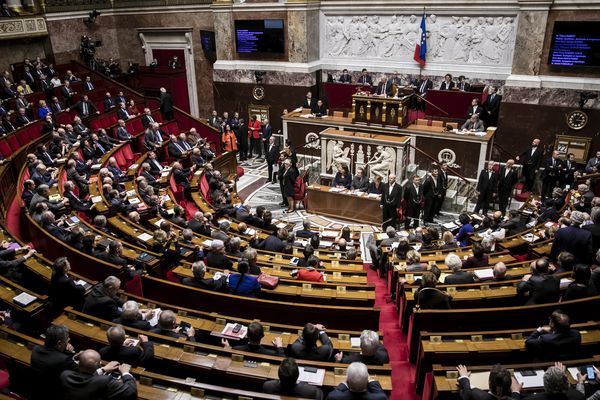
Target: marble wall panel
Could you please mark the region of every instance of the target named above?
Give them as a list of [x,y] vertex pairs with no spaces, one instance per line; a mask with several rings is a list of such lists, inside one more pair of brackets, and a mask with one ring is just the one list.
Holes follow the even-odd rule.
[[217,53],[217,59],[222,60],[233,60],[234,46],[233,18],[231,13],[224,13],[218,12],[214,14],[214,25]]
[[308,58],[307,39],[307,29],[311,29],[307,25],[307,15],[306,11],[288,11],[288,54],[290,62],[303,63],[307,62]]
[[540,71],[540,66],[543,47],[544,37],[546,29],[548,13],[547,11],[520,11],[518,18],[518,28],[516,36],[514,53],[512,67],[512,73],[518,75],[538,75]]
[[22,62],[26,58],[34,59],[36,57],[47,58],[51,55],[50,52],[46,52],[46,43],[49,39],[46,37],[41,38],[30,38],[25,41],[22,39],[18,39],[4,40],[0,41],[0,54],[3,54],[0,58],[0,71],[10,70],[10,65],[16,63]]
[[[296,86],[304,87],[316,85],[316,73],[307,74],[303,73],[276,71],[266,71],[266,73],[263,77],[262,85],[281,85],[298,87]],[[243,70],[238,69],[234,70],[213,70],[213,78],[214,82],[221,82],[255,84],[255,78],[254,74],[255,70]]]

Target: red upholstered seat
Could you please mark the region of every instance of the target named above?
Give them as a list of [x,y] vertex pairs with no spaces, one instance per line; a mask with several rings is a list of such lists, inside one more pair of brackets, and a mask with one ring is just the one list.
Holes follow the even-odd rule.
[[157,122],[163,122],[162,117],[160,113],[160,112],[157,111],[153,113],[152,114],[153,119]]
[[2,140],[1,142],[0,140],[0,152],[5,158],[10,156],[12,153],[12,151],[6,140]]
[[143,297],[143,290],[142,283],[141,279],[139,275],[134,275],[134,277],[130,280],[126,282],[125,283],[125,288],[126,292],[127,292],[140,297]]
[[7,371],[5,370],[0,370],[0,389],[4,389],[8,387],[10,382],[9,375]]
[[92,121],[91,121],[89,126],[91,131],[94,132],[98,131],[102,126],[101,125],[101,121],[100,119],[96,119]]
[[17,151],[20,147],[20,145],[17,139],[16,135],[11,135],[7,137],[7,140],[8,144],[13,152]]
[[180,204],[181,206],[181,202],[185,200],[184,191],[183,187],[180,186],[176,184],[176,183],[172,174],[169,178],[169,182],[170,188],[175,198],[176,202]]
[[116,124],[118,120],[116,113],[114,113],[108,116],[108,125],[106,126],[110,126]]
[[121,150],[118,150],[114,155],[115,158],[118,166],[122,169],[127,168],[127,162]]
[[522,192],[520,193],[515,195],[514,197],[515,201],[521,202],[525,202],[528,200],[530,192]]
[[238,178],[243,176],[245,172],[243,168],[244,167],[242,167],[238,165],[236,168],[236,173]]
[[134,134],[137,134],[144,131],[144,128],[142,122],[140,118],[137,118],[131,121],[131,123],[132,128],[128,131],[133,135]]
[[15,135],[20,145],[23,146],[30,142],[31,141],[30,134],[30,129],[28,128],[24,128],[18,131],[17,131]]

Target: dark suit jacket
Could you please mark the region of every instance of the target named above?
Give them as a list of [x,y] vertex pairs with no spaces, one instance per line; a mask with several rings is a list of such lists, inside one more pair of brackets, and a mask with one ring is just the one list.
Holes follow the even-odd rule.
[[32,373],[31,380],[36,383],[32,386],[32,399],[36,400],[47,399],[61,399],[59,378],[62,372],[68,370],[73,370],[77,368],[77,364],[74,362],[72,353],[61,352],[53,348],[40,345],[34,347],[31,354],[31,365],[30,369]]
[[286,245],[277,236],[273,235],[269,235],[268,237],[263,240],[259,241],[254,241],[251,246],[253,247],[269,251],[277,252],[281,252]]
[[352,76],[349,74],[341,74],[338,80],[341,83],[351,83],[352,81]]
[[83,312],[103,319],[111,321],[116,318],[120,317],[120,313],[119,308],[122,307],[122,301],[116,297],[109,296],[105,293],[101,283],[94,286],[84,302]]
[[117,110],[117,114],[118,118],[127,121],[130,117],[130,115],[127,110],[122,108],[118,108]]
[[173,111],[172,96],[168,93],[166,92],[161,94],[160,99],[160,111],[164,113],[165,113]]
[[470,91],[470,84],[466,82],[460,83],[460,82],[456,84],[456,88],[457,87],[460,89],[458,90],[466,91]]
[[520,281],[517,286],[517,293],[523,295],[529,293],[528,299],[525,305],[541,304],[555,302],[559,301],[560,291],[560,278],[556,276],[545,274],[540,275],[532,275],[528,281]]
[[64,400],[78,400],[107,399],[132,400],[137,398],[137,388],[135,379],[129,374],[123,376],[118,380],[109,375],[99,375],[83,373],[78,371],[64,371],[60,377],[60,382],[63,388]]
[[87,109],[88,116],[89,116],[97,112],[98,111],[96,107],[93,102],[89,101],[86,102],[82,100],[78,102],[74,105],[71,108],[76,110],[79,115],[82,116],[83,114],[83,103],[87,104],[88,111]]
[[506,172],[506,168],[504,165],[500,170],[498,176],[498,192],[509,196],[512,192],[512,190],[518,179],[516,171],[513,167],[507,175]]
[[371,75],[367,75],[365,76],[361,74],[362,75],[358,78],[357,83],[363,84],[367,84],[371,86],[373,85],[373,81]]
[[493,100],[491,95],[487,98],[486,102],[484,105],[484,109],[493,115],[494,114],[498,112],[502,97],[501,95],[495,94]]
[[392,92],[392,83],[389,79],[386,83],[385,81],[385,86],[384,88],[384,83],[383,81],[379,82],[375,93],[379,95],[383,95],[384,94],[388,96],[391,96]]
[[399,208],[401,204],[402,196],[402,187],[398,183],[394,183],[394,187],[390,196],[389,191],[389,183],[384,183],[386,184],[382,184],[382,194],[380,204],[384,206],[387,206]]
[[269,139],[272,135],[272,127],[269,123],[268,125],[264,125],[262,128],[261,138],[267,140],[267,144]]
[[[148,128],[151,122],[150,118],[151,117],[145,114],[141,117],[142,124],[144,128]],[[152,120],[155,122],[156,122],[153,117],[152,116]]]
[[168,145],[168,151],[170,155],[174,158],[181,158],[184,150],[183,147],[179,146],[181,148],[178,148],[178,147],[174,142],[170,141]]
[[326,333],[322,332],[319,337],[322,344],[320,347],[306,348],[304,340],[301,336],[290,346],[290,356],[294,357],[298,359],[320,361],[327,361],[331,356],[333,349],[332,343]]
[[431,80],[427,79],[424,87],[422,91],[422,86],[424,81],[422,80],[417,83],[417,87],[416,90],[418,94],[425,95],[430,88],[431,90],[433,86],[433,82]]
[[556,232],[554,240],[552,244],[551,253],[551,259],[555,260],[560,252],[567,251],[575,256],[575,263],[590,263],[593,255],[592,240],[592,231],[572,226],[561,228]]
[[188,168],[184,168],[182,169],[173,169],[173,174],[175,182],[185,187],[189,187],[189,180],[188,178],[191,173],[190,169]]
[[127,346],[116,347],[106,346],[100,349],[99,352],[103,361],[117,361],[120,363],[130,364],[131,366],[146,365],[154,356],[154,344],[149,341],[142,344],[142,347],[138,346]]
[[562,161],[559,159],[555,160],[553,165],[553,157],[549,157],[544,160],[544,167],[543,178],[558,179],[560,176],[560,172],[562,169]]
[[547,360],[557,360],[576,357],[581,343],[581,335],[576,329],[571,329],[566,333],[550,332],[548,333],[535,331],[526,339],[525,343],[527,350],[533,353],[536,357]]
[[329,394],[327,398],[329,400],[387,400],[387,396],[378,381],[370,381],[368,384],[367,391],[362,393],[354,393],[350,391],[348,387],[345,383],[341,383],[331,392]]
[[[418,194],[412,182],[408,182],[404,189],[404,196],[405,206],[407,210],[416,210],[420,209],[420,205],[422,201],[423,193],[423,187],[420,185]],[[384,189],[384,194],[385,192],[385,186]]]
[[215,268],[224,269],[229,269],[233,266],[233,262],[223,254],[218,254],[211,252],[206,256],[206,262],[207,266]]
[[569,389],[566,393],[556,394],[549,393],[543,392],[535,394],[525,398],[527,400],[585,400],[586,396],[582,393],[574,389]]
[[204,279],[200,279],[193,277],[186,277],[182,279],[182,284],[189,286],[195,287],[208,290],[217,291],[224,287],[226,284],[227,278],[223,275],[218,281],[212,278]]
[[313,114],[317,114],[322,116],[324,115],[328,115],[327,108],[328,107],[324,104],[321,104],[321,106],[315,103],[311,110],[311,111]]
[[[582,229],[589,231],[592,235],[592,248],[595,249],[599,249],[600,247],[600,224],[590,224],[583,226]],[[600,290],[600,287],[596,289]]]
[[[469,378],[466,377],[458,379],[458,384],[460,388],[460,395],[461,399],[466,400],[497,400],[497,397],[491,394],[487,391],[482,390],[478,388],[471,388],[470,382]],[[520,399],[521,397],[519,393],[513,393],[512,398],[516,399]]]
[[263,385],[263,392],[269,394],[275,394],[283,396],[287,396],[319,400],[323,400],[323,393],[321,389],[317,387],[304,382],[298,383],[291,388],[286,388],[282,387],[279,380],[268,380]]
[[473,114],[477,114],[481,116],[482,112],[484,111],[482,107],[478,105],[479,106],[473,107],[471,104],[469,107],[466,115],[467,119],[469,119],[471,118]]
[[104,112],[108,112],[109,111],[117,105],[114,99],[111,97],[112,98],[107,98],[103,101],[104,111]]
[[[276,145],[272,145],[274,146],[268,150],[268,152],[266,155],[266,159],[267,163],[271,164],[275,164],[277,161],[279,157],[279,149]],[[269,149],[270,145],[268,145],[267,149]]]
[[477,191],[479,191],[481,195],[485,195],[491,197],[492,193],[497,193],[497,185],[498,175],[496,172],[492,172],[490,177],[488,169],[481,171],[479,177],[477,187]]
[[302,104],[302,108],[307,108],[312,110],[316,105],[317,103],[317,99],[313,98],[310,99],[310,104],[308,98],[305,98]]
[[261,345],[247,343],[247,344],[238,345],[233,347],[234,350],[249,352],[259,354],[275,356],[283,356],[285,355],[283,347],[276,347],[275,350],[267,348]]
[[541,163],[543,150],[541,146],[537,146],[537,147],[533,154],[531,153],[532,149],[532,146],[529,146],[519,157],[522,164],[531,166],[537,169]]
[[442,190],[442,180],[439,174],[435,180],[436,184],[434,186],[434,180],[433,176],[427,176],[424,183],[422,187],[423,196],[427,199],[432,199],[435,197],[440,195]]
[[374,355],[367,356],[360,353],[354,352],[346,354],[342,359],[342,364],[349,364],[353,362],[361,362],[367,365],[383,365],[389,362],[389,356],[387,351],[383,345],[379,345]]
[[445,81],[443,81],[441,85],[439,90],[450,90],[454,88],[455,87],[455,83],[452,81],[448,83]]
[[81,285],[76,285],[74,281],[64,274],[61,275],[53,274],[51,278],[49,293],[54,309],[61,309],[67,306],[72,306],[77,309],[80,309],[83,305],[85,297],[85,288]]
[[446,277],[444,281],[445,284],[455,284],[474,283],[475,281],[474,275],[470,272],[466,271],[459,271],[446,276]]

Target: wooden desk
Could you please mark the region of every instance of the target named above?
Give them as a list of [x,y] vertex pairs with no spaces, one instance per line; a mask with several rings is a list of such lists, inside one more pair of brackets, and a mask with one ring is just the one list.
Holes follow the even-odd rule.
[[361,124],[376,124],[384,126],[391,126],[401,128],[408,125],[408,106],[410,101],[410,97],[406,96],[398,98],[359,94],[352,95],[352,109],[354,113],[353,123]]
[[348,190],[341,192],[331,192],[328,186],[314,184],[307,187],[307,193],[306,206],[308,211],[319,214],[366,223],[378,225],[382,223],[382,215],[379,198],[374,198],[354,195]]

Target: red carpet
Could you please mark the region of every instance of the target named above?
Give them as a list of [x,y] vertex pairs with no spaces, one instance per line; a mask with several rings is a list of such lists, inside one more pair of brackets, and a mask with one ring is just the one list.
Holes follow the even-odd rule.
[[415,393],[414,384],[414,368],[409,362],[406,342],[407,338],[400,330],[398,317],[393,303],[386,303],[386,297],[389,298],[388,293],[388,289],[384,281],[378,277],[377,273],[366,266],[367,276],[368,282],[375,285],[376,297],[375,305],[381,308],[379,329],[383,332],[384,338],[384,344],[388,351],[392,368],[392,393],[390,397],[391,400],[410,400],[421,398]]

